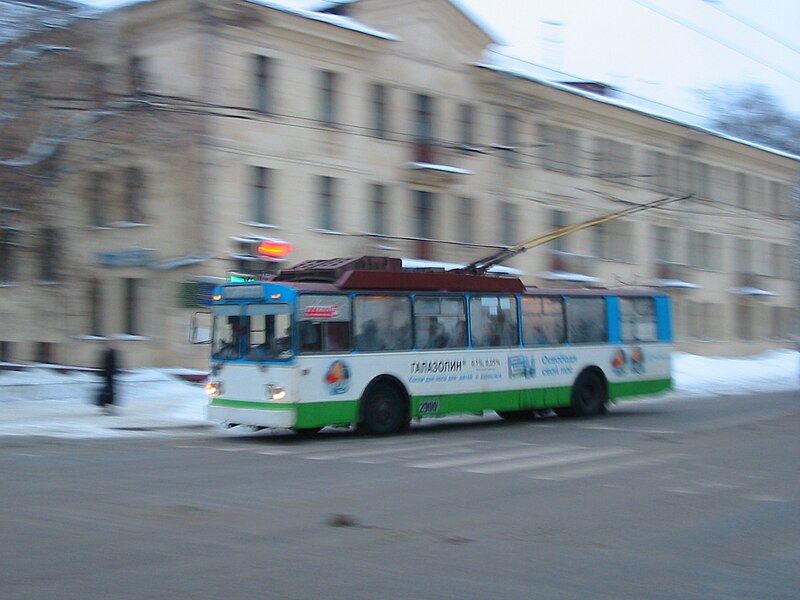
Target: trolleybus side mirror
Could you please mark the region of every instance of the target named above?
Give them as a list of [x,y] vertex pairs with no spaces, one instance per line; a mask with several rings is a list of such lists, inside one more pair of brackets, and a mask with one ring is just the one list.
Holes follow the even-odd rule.
[[193,313],[190,320],[189,335],[189,342],[192,344],[209,344],[211,341],[210,331],[211,333],[211,313],[206,311],[198,311]]

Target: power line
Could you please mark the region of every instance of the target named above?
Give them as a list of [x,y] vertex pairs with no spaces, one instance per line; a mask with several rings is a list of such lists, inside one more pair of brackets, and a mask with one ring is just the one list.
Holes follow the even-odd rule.
[[699,0],[702,2],[721,12],[730,18],[761,34],[795,53],[800,54],[800,47],[794,45],[777,36],[774,32],[770,32],[756,24],[737,15],[728,9],[724,8],[724,4],[718,0]]
[[794,82],[800,83],[800,79],[796,78],[796,76],[776,66],[767,63],[744,50],[734,46],[706,29],[698,27],[689,21],[672,13],[668,12],[646,0],[631,0],[646,9],[656,13],[663,17],[697,33],[702,36],[748,59],[782,75]]

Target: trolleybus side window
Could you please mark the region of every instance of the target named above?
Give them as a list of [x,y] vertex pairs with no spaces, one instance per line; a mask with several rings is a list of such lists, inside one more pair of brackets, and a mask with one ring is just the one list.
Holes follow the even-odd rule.
[[576,296],[566,298],[566,308],[567,338],[570,343],[582,343],[605,342],[607,338],[606,303],[603,297],[590,297]]
[[467,346],[467,334],[465,301],[463,297],[443,296],[417,296],[414,300],[415,346],[420,349],[451,348],[463,348]]
[[473,347],[488,347],[513,346],[518,344],[518,327],[516,298],[512,296],[473,296],[470,300],[470,316]]
[[522,296],[522,326],[523,342],[524,346],[547,345],[557,345],[564,343],[564,314],[563,301],[560,297],[537,296]]
[[652,298],[623,298],[619,299],[621,337],[623,342],[651,342],[657,340],[657,329],[655,303]]
[[291,310],[288,304],[277,304],[273,305],[261,304],[254,304],[246,307],[246,313],[249,317],[250,328],[249,334],[247,358],[253,360],[289,360],[292,356],[291,319]]
[[411,324],[411,302],[408,296],[383,296],[361,295],[356,297],[354,305],[356,333],[357,334],[356,347],[362,351],[377,351],[410,350],[412,345]]
[[352,347],[351,333],[352,317],[350,298],[344,295],[310,294],[303,294],[298,297],[297,308],[297,318],[299,325],[299,344],[301,353],[336,352],[349,351]]

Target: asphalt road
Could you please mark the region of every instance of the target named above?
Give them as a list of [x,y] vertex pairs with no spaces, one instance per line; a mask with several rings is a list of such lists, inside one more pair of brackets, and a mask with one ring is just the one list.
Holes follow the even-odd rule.
[[58,598],[158,599],[331,598],[355,599],[650,598],[797,599],[800,578],[800,397],[788,394],[654,401],[619,405],[603,418],[584,420],[545,418],[528,423],[504,423],[493,417],[432,422],[395,437],[365,438],[346,431],[327,431],[313,439],[267,433],[239,436],[210,433],[131,440],[68,440],[9,438],[0,441],[0,597],[4,600]]

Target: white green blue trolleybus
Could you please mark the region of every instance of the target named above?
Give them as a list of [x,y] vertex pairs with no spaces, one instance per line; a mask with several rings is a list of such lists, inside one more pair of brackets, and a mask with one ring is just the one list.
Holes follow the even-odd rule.
[[405,429],[416,419],[492,411],[509,420],[531,418],[537,411],[551,410],[559,415],[592,416],[603,412],[610,402],[662,392],[670,388],[672,339],[669,296],[649,289],[556,289],[528,288],[517,278],[449,272],[404,272],[399,258],[364,257],[305,262],[284,270],[270,280],[227,284],[217,288],[212,308],[211,362],[209,419],[225,424],[315,432],[326,426],[353,426],[370,434],[389,434]]

